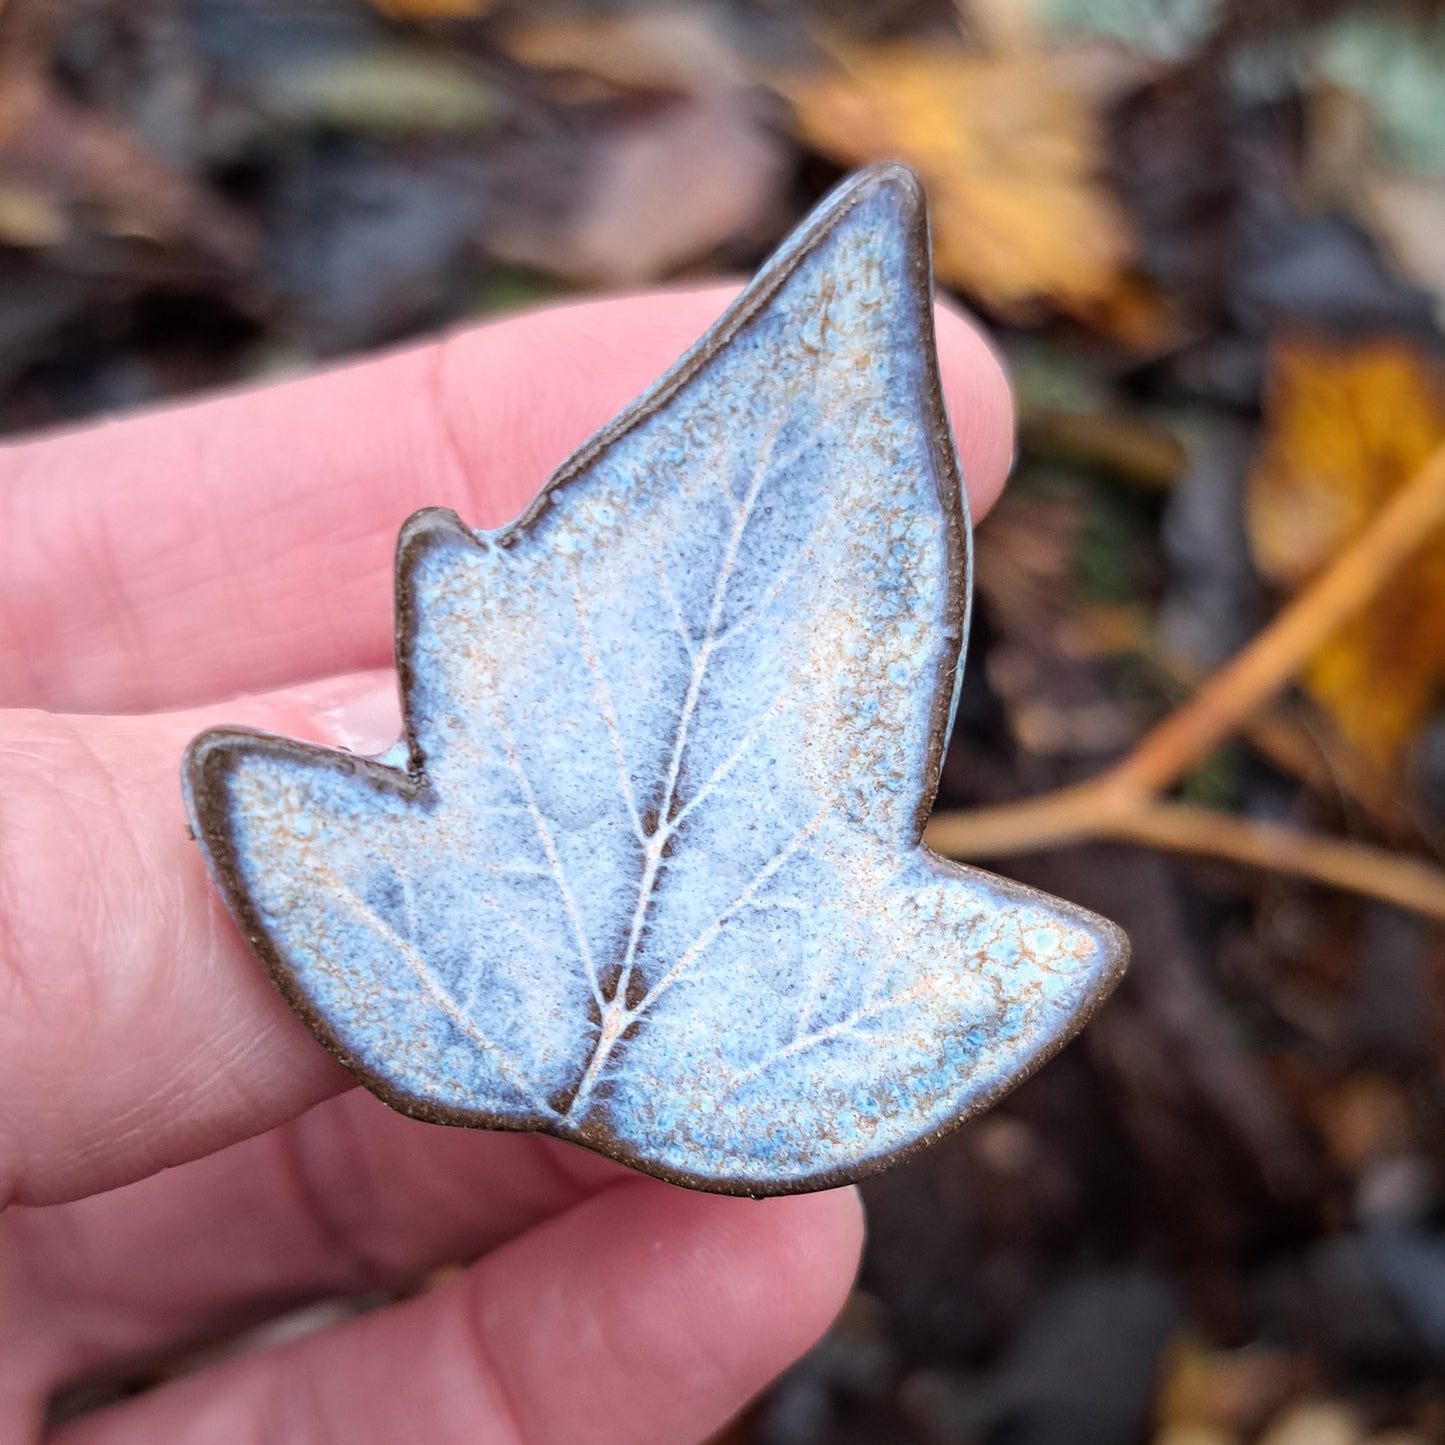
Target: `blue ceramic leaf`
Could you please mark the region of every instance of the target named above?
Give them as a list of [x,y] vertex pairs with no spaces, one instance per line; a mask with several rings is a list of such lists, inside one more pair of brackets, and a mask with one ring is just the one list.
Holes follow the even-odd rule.
[[1059,1047],[1118,978],[1127,946],[1111,923],[1013,883],[938,859],[919,843],[939,769],[966,619],[969,533],[934,355],[926,224],[915,179],[887,166],[855,176],[784,247],[713,330],[656,388],[568,461],[524,518],[500,532],[476,534],[448,511],[422,511],[405,525],[398,554],[398,654],[407,736],[377,760],[243,731],[212,731],[194,742],[184,771],[193,825],[231,909],[294,1008],[357,1077],[393,1105],[424,1120],[551,1132],[681,1184],[756,1195],[831,1186],[879,1168],[990,1102]]

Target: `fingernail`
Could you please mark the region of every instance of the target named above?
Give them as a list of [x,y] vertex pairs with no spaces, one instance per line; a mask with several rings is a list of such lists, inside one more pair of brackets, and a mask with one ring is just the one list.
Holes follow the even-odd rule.
[[386,751],[400,738],[402,729],[396,679],[390,672],[337,680],[302,690],[302,700],[311,708],[328,741],[361,755],[373,755]]

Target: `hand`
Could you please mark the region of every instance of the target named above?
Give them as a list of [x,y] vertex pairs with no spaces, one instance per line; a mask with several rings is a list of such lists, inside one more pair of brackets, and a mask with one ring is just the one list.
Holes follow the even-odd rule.
[[[401,521],[420,505],[448,505],[477,527],[508,520],[571,449],[662,372],[717,314],[730,293],[716,290],[591,303],[541,313],[305,381],[15,447],[0,454],[0,882],[0,1207],[0,1443],[39,1439],[48,1395],[64,1380],[111,1371],[311,1299],[397,1286],[445,1262],[480,1257],[443,1288],[285,1344],[251,1352],[57,1429],[55,1443],[429,1441],[682,1443],[703,1438],[819,1336],[841,1303],[856,1267],[863,1225],[853,1190],[759,1203],[677,1190],[545,1138],[440,1129],[401,1118],[358,1089],[287,1010],[223,912],[185,827],[177,774],[184,743],[206,725],[235,722],[372,751],[392,742],[397,725],[390,657],[393,545]],[[1001,487],[1010,449],[1009,400],[999,367],[963,321],[940,317],[945,379],[976,516]]]

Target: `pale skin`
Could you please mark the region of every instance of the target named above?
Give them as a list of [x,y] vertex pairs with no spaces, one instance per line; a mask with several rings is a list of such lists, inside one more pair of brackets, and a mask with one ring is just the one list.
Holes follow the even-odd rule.
[[[856,1270],[864,1223],[852,1189],[760,1203],[681,1191],[550,1139],[434,1128],[398,1116],[358,1089],[285,1008],[224,913],[186,832],[177,773],[185,741],[209,724],[246,724],[359,749],[385,746],[397,725],[390,671],[393,545],[402,520],[421,505],[451,506],[475,527],[507,521],[576,445],[655,379],[716,318],[732,291],[714,289],[597,301],[520,317],[311,379],[16,445],[0,457],[0,1445],[148,1445],[490,1441],[505,1445],[680,1445],[705,1439],[822,1333],[842,1303]],[[399,1285],[450,1261],[473,1261],[442,1288],[332,1328],[232,1359],[43,1435],[44,1403],[61,1382],[126,1369],[193,1339],[315,1299]],[[1001,489],[1011,449],[1011,404],[1001,370],[975,331],[951,312],[938,320],[945,387],[976,518]]]

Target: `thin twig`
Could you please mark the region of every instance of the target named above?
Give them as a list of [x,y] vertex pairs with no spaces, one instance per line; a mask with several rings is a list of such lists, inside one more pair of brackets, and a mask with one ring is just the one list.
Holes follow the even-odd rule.
[[1032,799],[971,812],[938,814],[930,825],[925,840],[938,851],[962,859],[1028,852],[1091,838],[1127,839],[1179,851],[1226,858],[1368,894],[1445,920],[1445,871],[1409,856],[1202,809],[1160,802],[1160,795],[1225,741],[1290,681],[1320,645],[1363,608],[1445,521],[1445,447],[1441,447],[1330,566],[1236,657],[1142,739],[1123,761],[1096,779]]
[[1171,785],[1235,731],[1243,719],[1285,687],[1319,646],[1366,605],[1445,520],[1445,447],[1438,448],[1411,481],[1398,492],[1363,532],[1239,654],[1186,703],[1145,736],[1115,772],[1155,791]]
[[[1388,838],[1417,837],[1445,857],[1445,848],[1436,844],[1437,827],[1422,817],[1402,797],[1385,769],[1368,759],[1316,709],[1307,713],[1282,699],[1274,705],[1262,706],[1241,720],[1238,733],[1259,755],[1321,796],[1349,798]],[[1143,608],[1135,606],[1100,606],[1089,608],[1087,616],[1069,636],[1068,654],[1087,657],[1138,656],[1161,674],[1161,679],[1174,688],[1173,700],[1176,706],[1207,683],[1209,674],[1179,656],[1159,648],[1148,634]]]
[[1263,822],[1192,805],[1161,803],[1122,817],[1107,836],[1180,852],[1229,860],[1370,896],[1445,921],[1445,870],[1413,857],[1364,844],[1310,833],[1287,825]]

